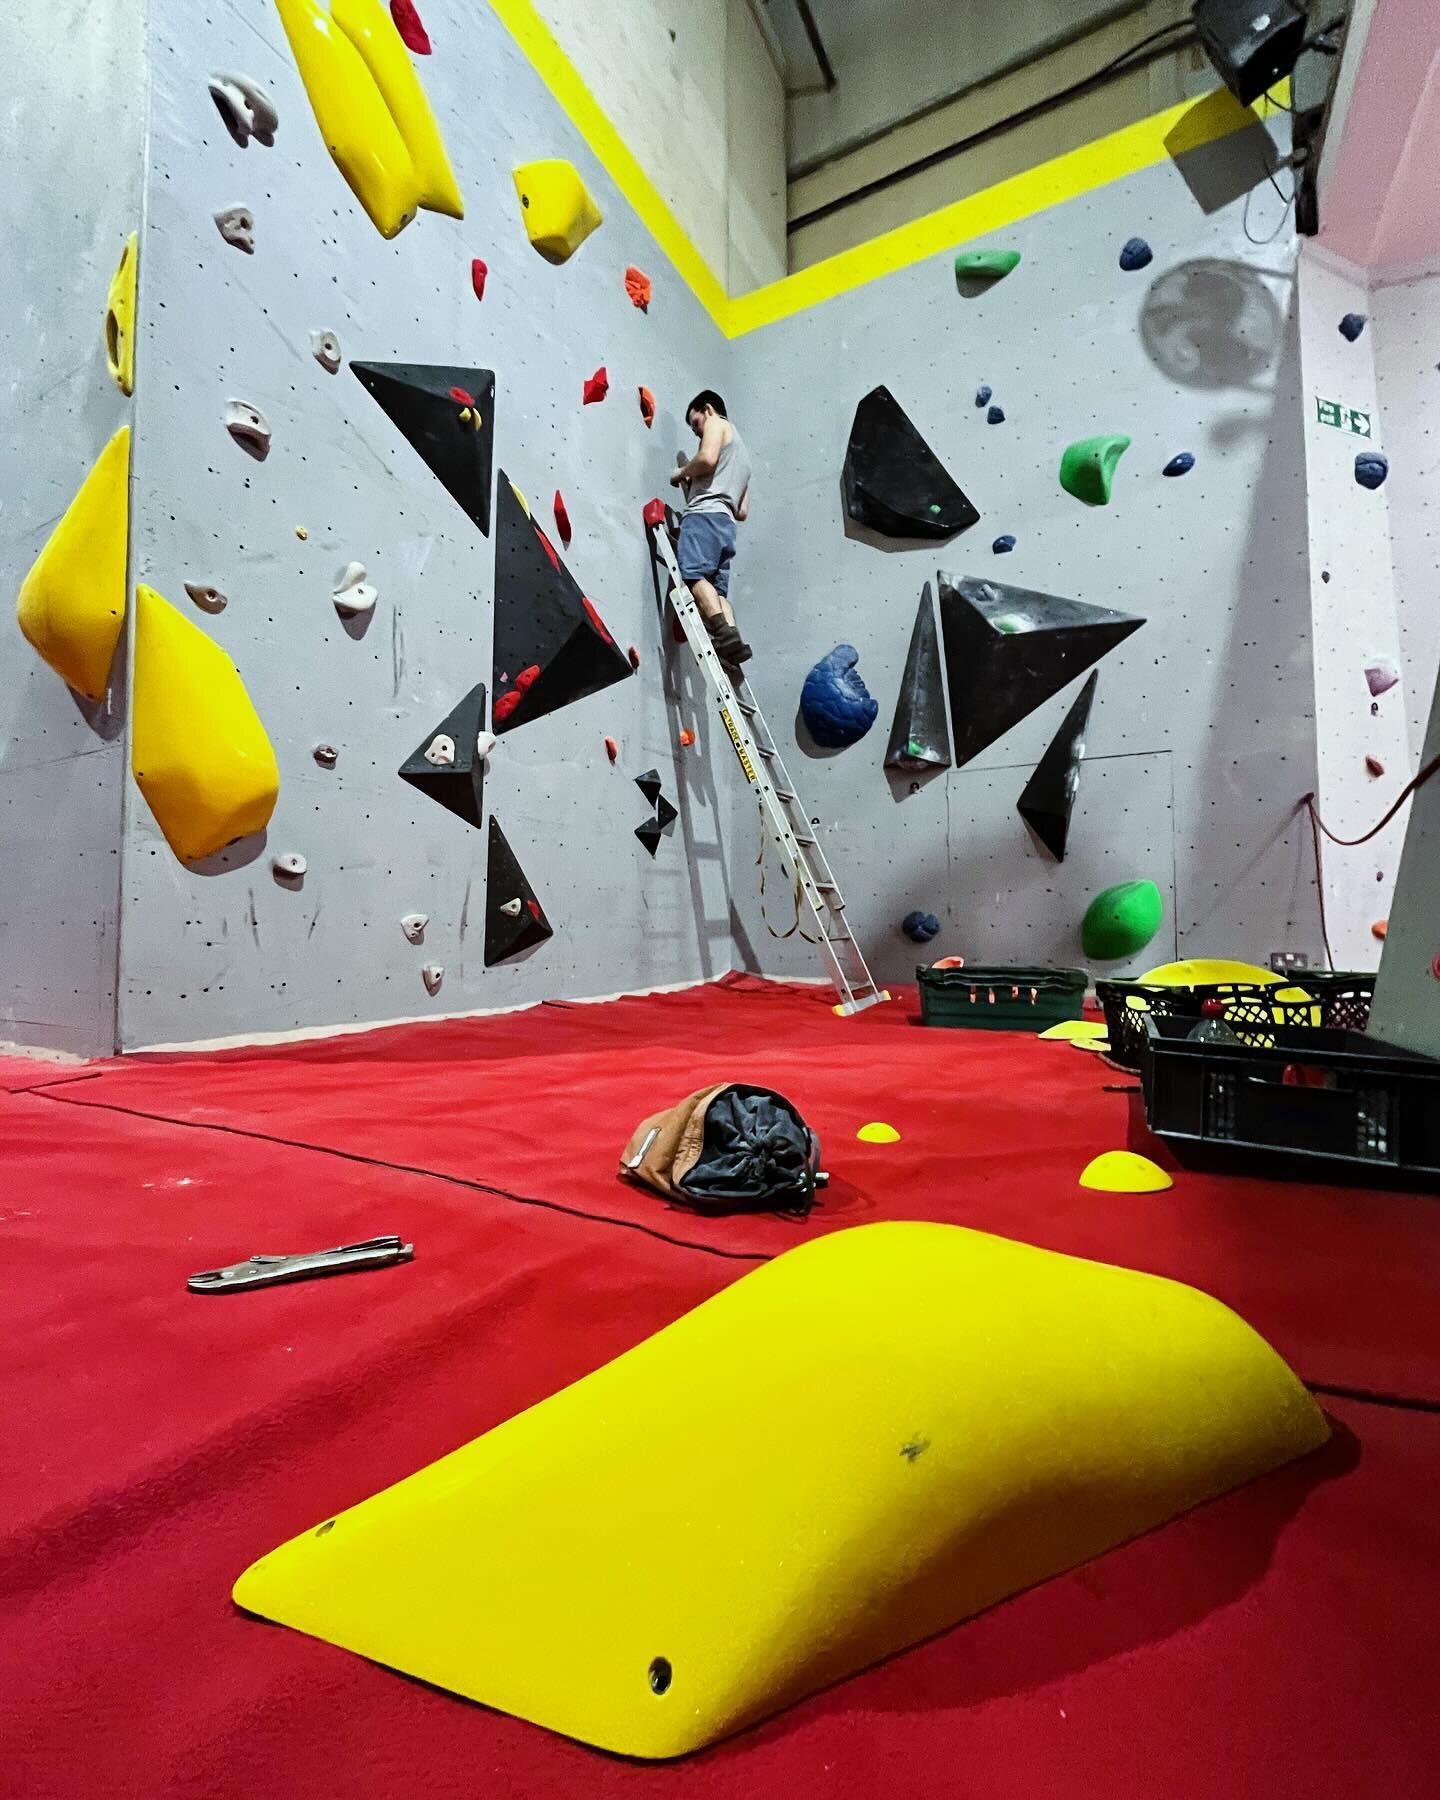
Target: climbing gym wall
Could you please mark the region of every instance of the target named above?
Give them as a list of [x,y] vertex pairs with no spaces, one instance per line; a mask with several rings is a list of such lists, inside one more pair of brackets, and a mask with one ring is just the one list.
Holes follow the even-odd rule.
[[[662,671],[658,617],[639,509],[665,485],[691,393],[724,373],[722,337],[668,266],[489,7],[423,0],[404,47],[376,0],[190,5],[153,0],[148,22],[152,99],[136,439],[134,576],[162,599],[137,610],[136,755],[144,791],[128,790],[120,1038],[128,1046],[455,1012],[697,980],[731,966],[728,849],[733,762],[690,671]],[[246,835],[208,854],[205,830],[175,848],[175,813],[194,819],[162,773],[240,806]],[[227,121],[210,78],[242,95],[256,87],[279,119],[270,144]],[[243,720],[243,756],[212,769],[217,741],[204,704],[213,677]],[[656,810],[634,779],[653,770],[678,815],[648,844]],[[195,632],[239,671],[194,675]],[[414,178],[392,153],[398,126],[425,149]],[[195,689],[191,724],[175,716],[170,668]],[[574,164],[521,177],[511,171],[550,158]]]
[[[971,247],[1019,252],[1017,267],[954,273],[953,254],[938,255],[741,339],[731,402],[758,466],[733,592],[772,719],[837,643],[851,644],[880,716],[867,737],[845,750],[815,746],[797,717],[796,779],[823,827],[857,933],[884,979],[909,978],[918,959],[952,951],[983,962],[1082,963],[1079,923],[1094,894],[1122,880],[1154,880],[1165,902],[1159,935],[1137,956],[1096,965],[1102,974],[1144,968],[1177,953],[1255,957],[1286,947],[1321,955],[1311,847],[1296,803],[1315,783],[1301,401],[1295,320],[1294,246],[1266,186],[1246,205],[1258,165],[1253,127],[1049,209]],[[923,588],[938,578],[1007,584],[1144,619],[1101,659],[1063,863],[1016,810],[1031,776],[1080,695],[1083,661],[1049,698],[956,769],[886,769],[886,744]],[[979,514],[978,522],[940,540],[879,534],[845,515],[841,474],[858,402],[884,385]],[[793,917],[783,874],[742,909],[746,952],[765,970],[810,973],[812,950],[786,931]],[[1129,438],[1102,503],[1114,443],[1077,454],[1071,493],[1060,487],[1061,454],[1075,441],[1116,434]],[[967,694],[964,661],[952,671],[952,734],[993,694]],[[912,908],[939,916],[941,935],[919,953],[898,928]],[[999,592],[997,631],[1013,630],[1016,606]],[[755,842],[749,795],[740,794],[738,823]]]
[[[8,249],[0,265],[0,357],[6,377],[6,429],[0,439],[0,570],[11,601],[23,589],[26,624],[54,661],[48,665],[25,640],[13,603],[0,610],[0,829],[5,845],[0,931],[0,1038],[89,1054],[113,1048],[124,767],[124,658],[115,665],[116,700],[111,694],[110,665],[124,605],[126,437],[132,405],[107,368],[107,298],[130,234],[140,223],[144,76],[139,2],[94,8],[82,0],[58,0],[40,9],[5,8],[0,19],[0,62],[14,74],[6,105],[11,155],[0,197],[0,230]],[[81,614],[65,612],[66,562],[84,574]],[[79,693],[56,669],[60,661],[90,694]],[[124,346],[118,319],[112,349],[123,361]],[[67,513],[72,529],[51,540]],[[43,568],[36,565],[48,541],[53,548]],[[71,506],[85,486],[90,504]]]

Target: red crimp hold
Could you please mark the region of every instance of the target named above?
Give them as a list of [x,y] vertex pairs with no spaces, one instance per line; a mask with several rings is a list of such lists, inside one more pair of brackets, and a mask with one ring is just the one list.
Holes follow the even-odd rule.
[[429,55],[432,51],[431,42],[417,12],[412,0],[390,0],[390,12],[397,31],[407,48],[417,55]]
[[656,404],[654,394],[648,388],[642,385],[638,390],[640,411],[647,430],[653,426],[656,410]]
[[519,690],[515,690],[499,697],[495,700],[493,708],[493,717],[498,722],[507,719],[514,711],[520,702],[522,695]]
[[614,764],[618,758],[618,745],[616,739],[607,736],[604,740],[606,752],[610,763]]
[[587,597],[582,596],[583,607],[591,623],[602,638],[608,644],[615,642],[612,637],[591,600]]
[[552,565],[558,572],[561,568],[561,563],[557,553],[544,532],[532,519],[532,524],[541,545]]
[[541,669],[539,665],[532,664],[521,671],[515,679],[515,688],[522,693],[529,689],[540,677]]
[[563,546],[569,547],[572,537],[572,525],[561,490],[557,489],[554,496],[553,513],[557,531]]
[[473,258],[471,265],[472,286],[477,300],[483,300],[486,282],[488,275],[488,265],[483,259]]
[[1367,755],[1365,759],[1365,765],[1369,773],[1373,776],[1379,777],[1385,775],[1385,766],[1379,759],[1372,755]]
[[666,505],[662,499],[654,498],[645,504],[642,515],[644,524],[648,527],[664,524],[666,516]]
[[539,903],[536,899],[532,898],[527,901],[527,906],[532,916],[536,921],[540,921],[543,917],[541,908]]
[[628,647],[627,655],[633,670],[638,671],[640,664],[640,654],[637,647],[633,644]]
[[461,405],[474,406],[475,402],[473,396],[464,388],[457,386],[452,386],[449,391],[450,398]]
[[630,265],[625,269],[624,282],[626,291],[633,305],[646,313],[652,298],[652,283],[650,278],[636,266]]
[[602,402],[607,395],[609,386],[607,368],[602,364],[591,377],[584,379],[582,405]]

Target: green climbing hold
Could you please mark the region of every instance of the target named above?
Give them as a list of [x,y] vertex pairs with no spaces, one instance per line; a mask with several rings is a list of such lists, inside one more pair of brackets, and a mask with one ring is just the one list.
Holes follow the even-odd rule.
[[1006,250],[982,250],[958,253],[955,259],[954,270],[957,287],[966,297],[974,297],[1013,271],[1022,258],[1019,252]]
[[1112,961],[1133,955],[1150,943],[1159,929],[1163,914],[1163,899],[1155,883],[1149,880],[1136,880],[1111,887],[1096,896],[1087,909],[1080,929],[1085,957],[1099,961]]
[[1122,434],[1103,434],[1070,443],[1062,454],[1059,477],[1062,489],[1091,506],[1105,505],[1110,501],[1115,470],[1120,457],[1130,445],[1132,439]]

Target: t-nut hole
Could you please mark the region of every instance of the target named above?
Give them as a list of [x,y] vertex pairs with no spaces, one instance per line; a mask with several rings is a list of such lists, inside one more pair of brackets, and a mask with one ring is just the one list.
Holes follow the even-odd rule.
[[665,1657],[656,1657],[649,1666],[648,1677],[652,1690],[657,1696],[665,1694],[671,1685],[673,1674],[671,1663]]

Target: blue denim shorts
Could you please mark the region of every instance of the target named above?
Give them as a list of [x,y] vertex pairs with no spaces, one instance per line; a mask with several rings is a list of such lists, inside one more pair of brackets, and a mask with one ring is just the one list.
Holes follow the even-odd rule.
[[681,523],[678,547],[678,561],[681,573],[688,585],[699,579],[708,580],[721,597],[728,595],[731,562],[736,551],[736,521],[727,511],[703,511],[684,514]]

